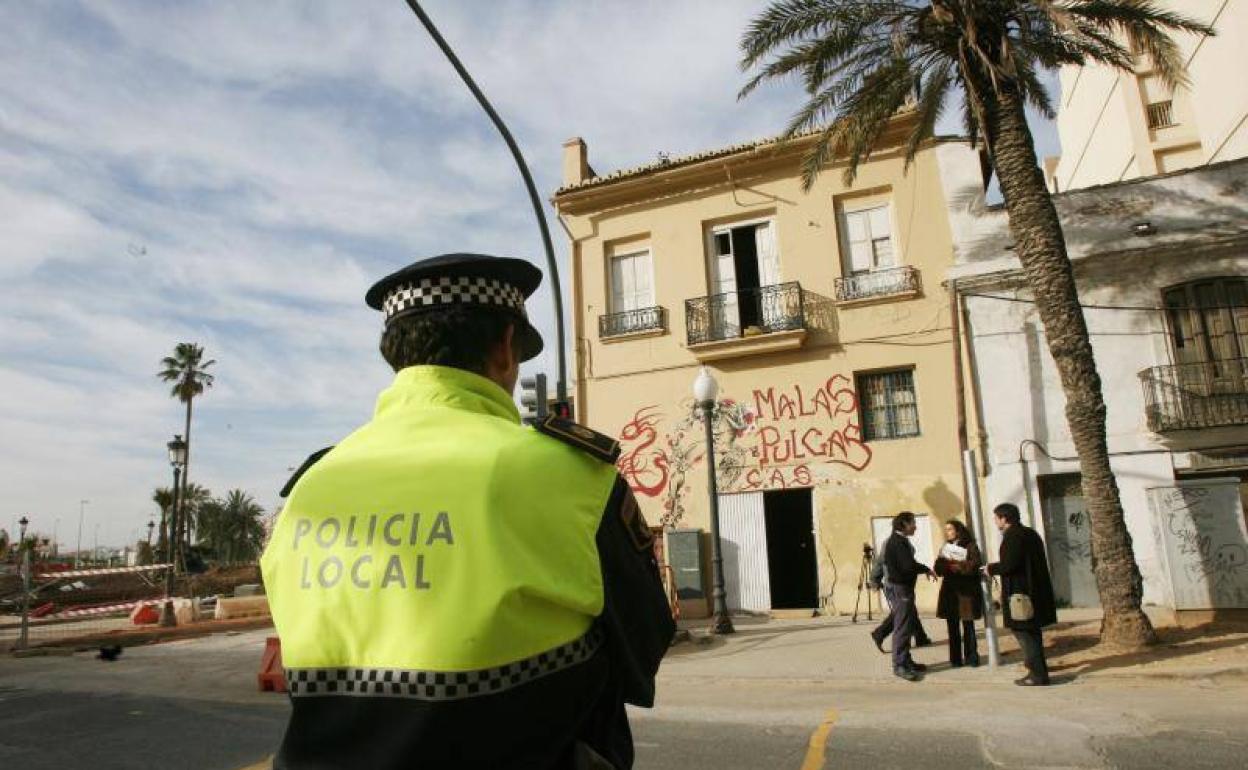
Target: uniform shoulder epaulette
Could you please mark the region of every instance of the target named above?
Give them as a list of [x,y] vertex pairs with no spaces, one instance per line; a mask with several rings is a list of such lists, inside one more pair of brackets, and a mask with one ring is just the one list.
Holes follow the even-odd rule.
[[305,472],[309,469],[334,447],[331,445],[315,452],[308,456],[280,490],[279,495],[282,498],[287,498],[297,482]]
[[539,432],[578,448],[607,463],[614,464],[621,452],[619,442],[609,436],[597,432],[571,421],[551,415],[536,423],[535,427]]

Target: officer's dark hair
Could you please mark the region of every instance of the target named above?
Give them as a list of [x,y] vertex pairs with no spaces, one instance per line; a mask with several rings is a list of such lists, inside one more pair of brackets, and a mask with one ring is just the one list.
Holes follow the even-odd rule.
[[892,522],[893,531],[900,531],[910,524],[915,523],[916,518],[914,513],[907,511],[902,511],[895,516]]
[[1020,510],[1016,505],[1007,502],[999,504],[993,509],[994,515],[1006,521],[1011,525],[1020,523],[1021,517]]
[[[516,323],[510,316],[489,309],[467,305],[453,305],[442,309],[413,314],[396,319],[383,331],[379,346],[382,356],[396,372],[407,367],[421,365],[437,365],[457,368],[484,375],[489,352],[504,339],[506,329]],[[519,357],[521,350],[517,334],[512,343],[513,352]]]

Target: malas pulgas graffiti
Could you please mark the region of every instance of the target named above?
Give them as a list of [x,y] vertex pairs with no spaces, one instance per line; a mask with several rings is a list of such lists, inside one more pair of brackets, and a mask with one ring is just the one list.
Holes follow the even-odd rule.
[[[799,385],[753,389],[749,403],[727,398],[719,400],[712,415],[718,485],[723,492],[809,487],[816,482],[811,464],[836,464],[860,472],[869,466],[872,455],[869,446],[862,441],[857,398],[849,379],[838,373],[812,389]],[[684,517],[683,502],[688,490],[687,475],[705,459],[705,441],[702,415],[690,399],[674,406],[672,421],[657,403],[640,407],[618,433],[623,451],[618,463],[619,471],[636,494],[663,500],[662,526],[673,527]]]

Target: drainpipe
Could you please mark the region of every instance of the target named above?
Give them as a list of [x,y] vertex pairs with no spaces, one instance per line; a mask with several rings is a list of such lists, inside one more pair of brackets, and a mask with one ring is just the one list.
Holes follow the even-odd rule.
[[[961,315],[959,305],[956,279],[950,279],[947,284],[950,298],[951,329],[955,386],[955,404],[959,455],[965,455],[969,448],[968,442],[967,419],[965,404],[965,385],[962,356]],[[968,477],[964,464],[962,479],[964,505],[969,505],[970,497],[970,487],[976,480]],[[974,468],[972,464],[970,473],[974,474]],[[967,512],[968,518],[971,513],[968,506]]]

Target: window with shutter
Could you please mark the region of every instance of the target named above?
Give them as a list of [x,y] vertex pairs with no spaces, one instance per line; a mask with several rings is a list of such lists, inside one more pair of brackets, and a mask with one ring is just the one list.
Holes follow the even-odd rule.
[[879,269],[886,269],[896,266],[892,237],[889,204],[870,208],[844,212],[842,216],[842,230],[844,234],[844,258],[850,273],[861,273]]
[[642,309],[654,306],[651,255],[648,250],[613,255],[610,260],[610,272],[611,313],[618,313]]

